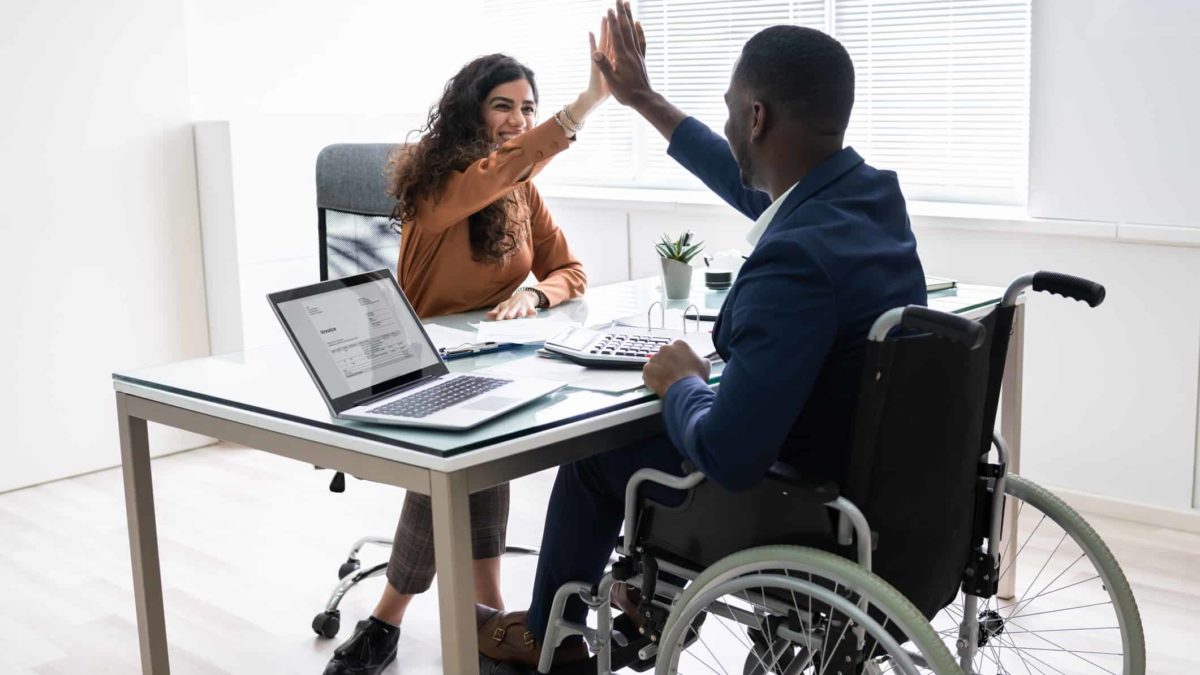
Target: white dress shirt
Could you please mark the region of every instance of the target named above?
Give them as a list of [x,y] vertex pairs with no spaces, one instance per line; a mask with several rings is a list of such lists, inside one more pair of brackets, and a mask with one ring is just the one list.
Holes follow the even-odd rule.
[[757,219],[745,238],[752,246],[756,246],[760,238],[775,216],[782,204],[799,183],[799,180],[766,208]]

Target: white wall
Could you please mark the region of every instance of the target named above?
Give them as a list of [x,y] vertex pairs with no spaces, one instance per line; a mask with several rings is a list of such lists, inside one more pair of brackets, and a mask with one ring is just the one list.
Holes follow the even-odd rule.
[[1200,2],[1189,0],[1057,0],[1033,2],[1032,139],[1030,177],[1030,212],[1036,216],[1164,225],[1200,226],[1200,133],[1195,129],[1200,102],[1196,68],[1200,65]]
[[194,119],[241,119],[258,115],[368,115],[423,112],[437,99],[447,78],[470,59],[489,50],[486,41],[480,39],[482,0],[455,0],[451,2],[421,2],[377,0],[338,3],[321,0],[183,0],[186,6],[192,109]]
[[[1189,0],[1060,0],[1034,3],[1030,212],[1036,216],[1114,222],[1119,238],[1135,238],[1146,232],[1164,239],[1199,240],[1185,230],[1160,227],[1200,228],[1200,133],[1195,124],[1200,111],[1200,88],[1195,87],[1196,67],[1200,62],[1200,4]],[[1193,250],[1093,247],[1051,247],[1084,267],[1108,266],[1114,282],[1116,322],[1104,339],[1123,350],[1092,354],[1109,387],[1132,401],[1128,409],[1108,411],[1123,423],[1122,431],[1106,435],[1094,427],[1082,427],[1080,436],[1098,451],[1076,461],[1032,465],[1065,480],[1101,486],[1122,480],[1130,485],[1123,491],[1152,503],[1180,505],[1185,486],[1189,483],[1187,504],[1200,509],[1200,447],[1197,357],[1200,352],[1200,256]],[[1067,442],[1070,422],[1048,425],[1036,442]],[[1047,250],[1031,249],[1024,252],[1029,258],[1045,258]],[[979,251],[978,244],[959,243],[955,251]],[[1055,362],[1030,362],[1056,371]],[[1153,491],[1171,484],[1164,494]],[[1190,466],[1180,460],[1190,455]]]
[[1065,271],[1101,281],[1108,291],[1105,303],[1095,309],[1048,294],[1031,294],[1027,314],[1022,461],[1021,474],[1050,485],[1174,509],[1191,509],[1196,443],[1197,382],[1200,361],[1200,248],[1132,244],[1111,240],[924,226],[917,218],[921,258],[930,272],[981,283],[1002,285],[1022,273],[1042,269]]
[[[120,463],[111,372],[204,355],[208,350],[191,132],[182,1],[117,0],[100,5],[47,1],[0,3],[0,158],[0,249],[6,253],[0,276],[6,304],[0,346],[0,416],[5,437],[0,444],[0,491]],[[198,438],[154,429],[151,442],[158,453],[197,444]]]
[[401,142],[424,121],[429,106],[437,100],[446,81],[462,64],[491,49],[480,39],[482,0],[424,3],[375,0],[344,4],[315,1],[285,2],[278,0],[186,0],[191,105],[197,128],[209,293],[214,352],[238,350],[281,340],[283,336],[263,297],[268,292],[317,280],[318,271],[314,173],[315,156],[324,145],[347,142]]
[[248,114],[230,121],[198,122],[195,126],[204,244],[210,334],[213,353],[226,353],[287,340],[265,299],[266,293],[319,281],[316,198],[314,172],[315,158],[322,147],[334,143],[376,142],[396,140],[397,130],[411,128],[420,123],[416,115],[272,115]]

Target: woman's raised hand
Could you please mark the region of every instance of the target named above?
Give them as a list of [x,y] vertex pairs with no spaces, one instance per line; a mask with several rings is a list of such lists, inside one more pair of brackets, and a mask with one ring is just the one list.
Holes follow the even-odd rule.
[[611,92],[617,101],[625,105],[635,105],[639,99],[653,93],[645,61],[646,53],[646,38],[640,22],[635,20],[629,3],[625,0],[617,0],[614,9],[609,10],[605,18],[610,40],[610,50],[603,54],[593,53],[593,61],[603,75]]
[[606,81],[598,66],[596,57],[597,53],[612,58],[612,42],[608,22],[602,19],[600,26],[600,36],[598,44],[594,33],[588,32],[590,50],[589,54],[590,72],[589,82],[585,94],[596,101],[596,105],[604,101],[610,94]]
[[590,74],[587,88],[572,102],[566,107],[572,121],[581,124],[585,118],[607,99],[609,95],[608,84],[598,68],[596,54],[603,54],[607,55],[612,53],[612,43],[609,26],[606,20],[601,22],[599,43],[594,33],[589,32],[589,52]]

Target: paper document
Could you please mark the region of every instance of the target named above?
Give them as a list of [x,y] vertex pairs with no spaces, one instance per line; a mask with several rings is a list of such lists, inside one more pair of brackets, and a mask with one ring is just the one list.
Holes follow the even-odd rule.
[[[305,310],[328,350],[329,354],[348,382],[370,375],[376,371],[414,359],[416,354],[406,333],[391,307],[379,298],[359,296],[354,304],[337,305],[322,297],[305,299]],[[362,315],[359,321],[350,313],[344,310],[348,308]]]
[[473,374],[499,376],[515,378],[522,377],[531,377],[566,383],[571,388],[611,393],[621,393],[643,387],[642,372],[637,369],[592,369],[561,359],[533,356],[515,360],[487,368],[473,371]]
[[429,323],[424,325],[424,329],[437,349],[449,349],[476,342],[475,332],[447,327],[437,324]]
[[510,377],[529,377],[567,383],[574,381],[586,374],[586,367],[563,360],[546,358],[535,356],[531,356],[472,371],[472,374],[496,375]]
[[475,341],[480,342],[514,343],[525,344],[538,344],[568,328],[581,326],[579,322],[558,318],[531,318],[500,321],[486,321],[478,323]]
[[934,292],[954,288],[956,287],[957,283],[954,279],[927,275],[925,277],[927,292]]
[[438,359],[421,335],[417,320],[390,282],[382,283],[366,283],[280,302],[277,307],[280,317],[291,332],[298,348],[330,397],[336,399],[438,363]]
[[594,369],[588,368],[585,376],[574,382],[569,383],[569,386],[576,388],[609,393],[621,393],[645,387],[641,369]]

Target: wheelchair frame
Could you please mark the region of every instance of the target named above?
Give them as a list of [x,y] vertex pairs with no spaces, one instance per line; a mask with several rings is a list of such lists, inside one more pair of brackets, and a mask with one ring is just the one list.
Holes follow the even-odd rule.
[[[670,609],[670,605],[658,601],[659,589],[664,588],[670,593],[673,605],[684,589],[657,579],[657,571],[662,570],[692,582],[703,570],[694,570],[655,558],[653,565],[655,575],[647,585],[645,574],[625,573],[615,564],[595,587],[585,582],[569,582],[560,587],[555,595],[538,668],[538,673],[550,673],[555,649],[567,637],[578,635],[583,637],[597,658],[597,675],[612,675],[613,618],[609,599],[612,586],[620,581],[642,590],[644,602],[656,604],[660,609]],[[976,348],[984,341],[984,329],[977,322],[917,306],[888,310],[872,324],[867,340],[882,343],[893,329],[902,325],[932,331]],[[638,490],[643,483],[654,483],[677,490],[691,490],[706,479],[702,472],[694,471],[683,477],[653,469],[642,469],[634,473],[626,487],[624,533],[616,548],[622,561],[639,558],[644,551],[631,549],[629,544],[638,515]],[[838,512],[836,540],[840,546],[855,546],[857,562],[866,572],[871,572],[873,536],[866,517],[852,501],[840,495],[821,504]],[[598,613],[596,629],[562,619],[562,615],[567,601],[577,594],[587,606]],[[751,628],[759,628],[759,617],[727,605],[722,605],[730,615]],[[640,660],[648,660],[657,654],[658,642],[652,642],[637,653]],[[860,647],[866,639],[862,621],[857,621],[853,631]],[[864,618],[868,607],[867,597],[860,597],[855,604]],[[797,633],[790,637],[795,641],[808,641],[808,636]],[[763,608],[771,609],[771,598],[762,597]]]
[[[648,482],[679,490],[692,490],[706,479],[700,471],[681,476],[644,468],[633,475],[626,488],[624,534],[615,548],[622,561],[608,570],[597,585],[571,581],[559,588],[554,599],[538,672],[549,674],[555,648],[567,637],[581,635],[596,656],[596,675],[611,675],[614,638],[612,608],[609,600],[612,587],[618,580],[643,590],[642,608],[652,605],[669,612],[685,589],[653,578],[647,585],[646,574],[632,574],[628,560],[636,560],[645,551],[629,548],[639,511],[638,488]],[[968,674],[980,649],[979,600],[998,595],[1000,550],[1006,513],[1006,494],[1010,453],[1003,437],[993,429],[989,452],[982,452],[979,462],[979,488],[991,491],[985,530],[971,534],[971,555],[962,580],[963,614],[956,643],[960,669]],[[1104,288],[1086,280],[1055,273],[1042,272],[1020,276],[1010,284],[997,308],[1012,309],[1025,290],[1046,291],[1089,303],[1093,308],[1104,300]],[[872,533],[863,512],[852,502],[841,495],[823,504],[838,512],[836,540],[840,546],[856,545],[857,564],[870,573],[872,562]],[[1134,653],[1124,652],[1126,673],[1144,666],[1144,640],[1134,604],[1132,621],[1121,621],[1122,644],[1135,645]],[[575,594],[597,613],[596,629],[562,619],[565,604]],[[894,327],[904,322],[904,307],[890,310],[876,320],[868,335],[868,340],[882,342]],[[693,570],[662,560],[656,560],[649,572],[662,570],[692,582],[704,570]],[[760,629],[760,616],[719,602],[727,615],[751,628]],[[780,626],[776,635],[801,645],[812,638]],[[653,641],[638,652],[638,659],[647,660],[657,656],[659,644]],[[860,648],[863,643],[864,629],[860,622],[854,629]],[[995,333],[1012,332],[1012,322],[994,327]],[[989,372],[989,383],[994,377],[997,397],[1001,373]],[[917,665],[929,667],[918,654],[908,654]],[[771,598],[760,597],[764,610],[771,611]],[[867,599],[859,594],[858,609],[866,610]],[[1094,550],[1080,545],[1095,564]],[[684,629],[674,626],[671,632],[678,638]],[[990,451],[996,452],[996,462],[989,462]],[[922,328],[939,328],[927,323]]]

